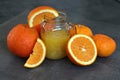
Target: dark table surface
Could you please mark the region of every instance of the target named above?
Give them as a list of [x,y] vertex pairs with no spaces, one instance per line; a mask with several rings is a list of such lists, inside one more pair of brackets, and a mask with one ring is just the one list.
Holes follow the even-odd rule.
[[[120,80],[120,48],[119,50],[120,44],[120,3],[116,2],[116,0],[0,0],[0,80]],[[53,61],[46,59],[42,65],[34,69],[27,69],[23,67],[24,63],[25,63],[26,59],[22,59],[15,56],[11,54],[7,47],[6,40],[7,35],[10,29],[15,25],[19,23],[27,23],[27,16],[30,10],[38,6],[42,6],[43,5],[47,5],[56,8],[57,10],[61,10],[66,12],[70,21],[74,23],[76,23],[83,24],[88,26],[92,29],[94,34],[97,33],[102,33],[110,36],[115,40],[117,44],[117,48],[113,55],[107,58],[102,58],[98,57],[96,61],[93,65],[87,66],[88,67],[77,66],[71,63],[68,58],[56,61]]]

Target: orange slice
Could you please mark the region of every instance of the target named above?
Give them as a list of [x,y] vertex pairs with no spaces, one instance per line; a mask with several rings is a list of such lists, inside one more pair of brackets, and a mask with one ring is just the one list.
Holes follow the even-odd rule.
[[95,44],[92,38],[86,35],[80,34],[76,34],[78,35],[74,35],[73,38],[72,36],[68,42],[67,49],[68,52],[67,53],[69,59],[74,63],[78,65],[81,65],[86,66],[91,64],[96,60],[97,54],[97,49]]
[[36,43],[35,44],[34,49],[33,47],[33,52],[34,53],[30,54],[30,56],[24,65],[24,67],[30,68],[34,68],[38,66],[44,61],[46,54],[46,48],[44,44],[41,39],[38,38]]
[[47,6],[42,6],[38,7],[30,11],[30,13],[28,15],[28,23],[30,27],[35,27],[39,25],[41,23],[46,19],[52,19],[58,16],[58,11],[51,7]]
[[75,35],[76,34],[84,34],[90,36],[94,35],[93,34],[92,31],[89,27],[84,25],[76,24],[77,25],[73,25],[73,27],[71,27],[69,31],[71,36]]

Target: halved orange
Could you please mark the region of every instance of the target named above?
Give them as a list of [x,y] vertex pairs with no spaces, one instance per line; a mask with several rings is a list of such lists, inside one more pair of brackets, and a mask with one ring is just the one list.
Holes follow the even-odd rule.
[[94,35],[93,34],[91,28],[87,26],[78,24],[76,24],[72,26],[69,31],[70,32],[70,36],[72,36],[76,34],[84,34],[90,36]]
[[80,34],[76,34],[78,35],[74,35],[73,38],[72,36],[68,42],[67,47],[67,54],[69,59],[74,63],[78,65],[81,65],[86,66],[91,64],[96,60],[97,54],[97,49],[95,44],[92,38],[86,35]]
[[44,44],[41,39],[38,38],[36,43],[35,44],[34,49],[33,47],[33,52],[34,53],[30,54],[30,56],[24,65],[24,67],[30,68],[34,68],[38,66],[44,61],[46,54],[46,48]]
[[30,27],[37,27],[37,29],[39,29],[38,26],[40,26],[40,25],[43,21],[48,19],[52,19],[58,16],[58,11],[55,9],[49,6],[42,6],[35,8],[33,10],[32,9],[28,15],[28,23]]

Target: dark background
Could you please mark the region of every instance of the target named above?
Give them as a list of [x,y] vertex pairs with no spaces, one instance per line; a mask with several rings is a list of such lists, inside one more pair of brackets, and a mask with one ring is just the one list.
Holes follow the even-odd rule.
[[[116,0],[0,0],[0,80],[120,80],[120,48],[119,50],[120,44],[120,3],[116,2]],[[6,38],[10,29],[14,26],[19,23],[26,23],[27,21],[27,16],[30,10],[34,8],[43,5],[45,5],[53,7],[57,9],[57,10],[61,10],[67,13],[68,17],[71,22],[76,23],[83,24],[89,26],[92,30],[94,34],[97,33],[103,33],[110,36],[111,37],[116,41],[117,46],[116,50],[113,55],[107,58],[102,58],[98,57],[94,64],[91,65],[86,67],[78,66],[75,65],[71,63],[67,57],[64,59],[56,61],[52,61],[47,59],[38,67],[33,69],[27,69],[23,67],[24,63],[25,63],[26,59],[19,58],[11,54],[7,47],[6,40]]]
[[[89,18],[93,20],[102,21],[100,20],[107,22],[118,24],[120,24],[120,3],[117,3],[116,0],[0,0],[0,24],[4,23],[6,21],[11,20],[9,19],[13,18],[27,9],[29,9],[34,8],[38,6],[45,5],[51,6],[59,10],[62,10],[68,12],[66,13],[72,16],[72,17],[78,13],[85,17],[89,19]],[[78,19],[72,21],[79,22],[80,22],[80,18],[78,15]],[[104,19],[102,18],[103,16],[104,18]],[[75,14],[70,14],[73,13]],[[71,11],[73,12],[70,12]]]

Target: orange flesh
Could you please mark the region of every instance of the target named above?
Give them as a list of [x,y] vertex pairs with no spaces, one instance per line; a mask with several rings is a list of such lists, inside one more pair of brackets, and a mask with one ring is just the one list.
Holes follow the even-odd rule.
[[42,57],[43,53],[42,55],[43,51],[43,49],[39,42],[36,42],[36,43],[33,49],[33,52],[30,56],[30,57],[27,62],[29,64],[35,64],[39,62]]
[[47,12],[45,12],[41,13],[41,14],[36,16],[34,19],[33,26],[34,24],[34,26],[39,24],[46,19],[47,20],[55,18],[55,15],[51,13]]
[[86,38],[82,37],[81,37],[82,38],[77,38],[72,42],[71,47],[75,57],[81,61],[87,62],[91,60],[94,56],[94,51],[95,53],[94,48],[93,44]]

